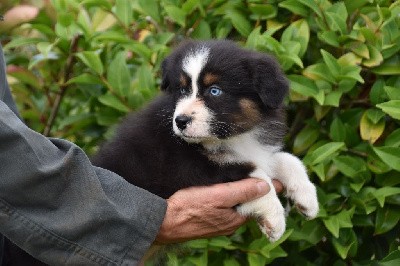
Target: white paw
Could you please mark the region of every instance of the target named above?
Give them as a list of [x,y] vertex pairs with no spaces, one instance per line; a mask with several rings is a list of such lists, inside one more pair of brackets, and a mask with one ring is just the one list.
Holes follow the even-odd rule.
[[296,207],[299,211],[309,219],[312,219],[316,217],[318,213],[319,209],[318,201],[315,186],[310,183],[309,185],[299,188],[295,191],[292,191],[290,197],[293,200]]
[[258,219],[258,223],[259,227],[263,234],[265,234],[270,241],[274,242],[281,238],[285,231],[286,226],[285,217],[283,214],[281,214],[271,217],[271,215],[270,214],[268,218],[263,217],[265,218]]
[[257,219],[260,229],[272,243],[277,240],[282,236],[285,231],[286,224],[285,220],[284,209],[280,202],[275,193],[272,193],[253,201],[238,206],[237,211],[243,215],[247,216],[251,216]]

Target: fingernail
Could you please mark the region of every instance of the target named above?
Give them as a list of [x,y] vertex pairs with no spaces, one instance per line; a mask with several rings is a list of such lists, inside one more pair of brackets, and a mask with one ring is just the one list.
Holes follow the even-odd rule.
[[258,181],[257,184],[258,189],[259,193],[263,195],[267,194],[270,190],[270,186],[264,181]]

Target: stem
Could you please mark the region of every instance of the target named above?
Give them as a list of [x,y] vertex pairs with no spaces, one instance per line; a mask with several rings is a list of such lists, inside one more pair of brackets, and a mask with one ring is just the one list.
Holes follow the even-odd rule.
[[71,43],[69,55],[67,59],[66,65],[64,71],[63,83],[60,85],[60,89],[57,94],[53,105],[49,119],[47,121],[45,128],[42,135],[49,136],[50,132],[53,125],[56,117],[58,113],[59,107],[68,86],[66,83],[71,77],[72,71],[73,66],[75,62],[75,57],[74,55],[77,50],[79,38],[82,36],[78,35],[77,35],[72,39]]

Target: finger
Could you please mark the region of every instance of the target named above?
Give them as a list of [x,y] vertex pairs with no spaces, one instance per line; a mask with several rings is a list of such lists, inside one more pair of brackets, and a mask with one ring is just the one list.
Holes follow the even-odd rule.
[[272,179],[272,182],[276,192],[279,193],[281,193],[284,189],[283,184],[279,181],[274,179],[273,181]]
[[270,186],[264,181],[259,179],[253,178],[245,179],[233,182],[226,183],[214,185],[215,192],[217,193],[221,203],[222,207],[232,207],[242,203],[248,202],[256,199],[267,194],[270,190]]

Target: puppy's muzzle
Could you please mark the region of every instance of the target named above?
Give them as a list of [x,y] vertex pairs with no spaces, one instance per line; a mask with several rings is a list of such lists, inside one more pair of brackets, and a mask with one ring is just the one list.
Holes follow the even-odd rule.
[[192,120],[192,117],[185,115],[180,115],[175,118],[176,127],[177,126],[182,132]]

